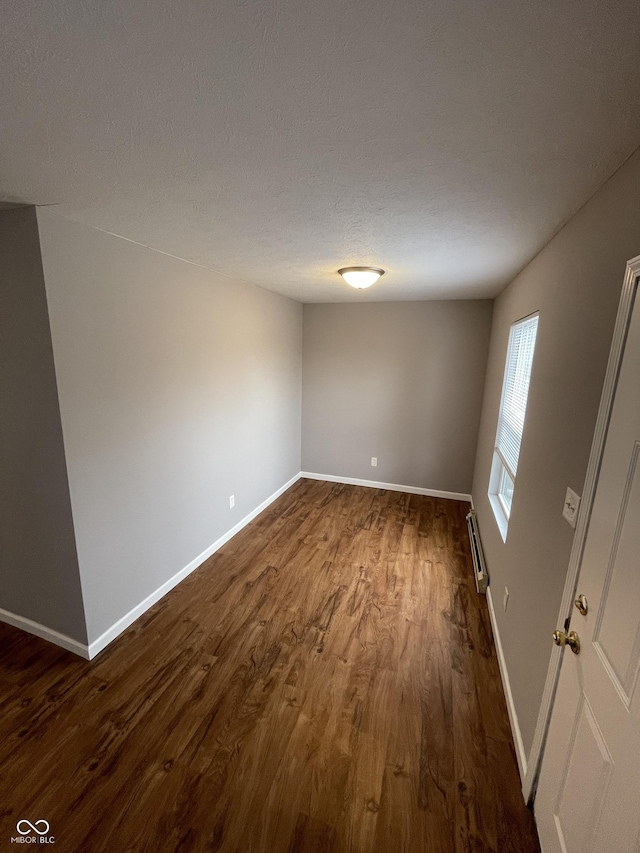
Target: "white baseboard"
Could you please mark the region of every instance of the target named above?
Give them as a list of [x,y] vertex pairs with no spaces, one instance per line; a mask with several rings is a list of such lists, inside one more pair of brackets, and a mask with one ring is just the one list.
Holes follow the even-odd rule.
[[299,479],[301,474],[297,474],[265,500],[182,569],[153,592],[115,623],[88,646],[88,659],[92,659],[145,612],[196,569],[281,495]]
[[524,784],[527,771],[527,758],[511,690],[509,677],[498,627],[491,592],[491,585],[487,589],[487,599],[492,629],[507,706],[521,780]]
[[115,623],[94,641],[87,645],[81,643],[31,620],[0,609],[0,620],[62,647],[88,660],[92,659],[154,604],[196,569],[289,488],[301,478],[299,472],[187,565],[153,592]]
[[25,617],[20,616],[4,609],[0,608],[0,621],[46,640],[86,659],[89,659],[89,653],[88,646],[63,634]]
[[419,487],[396,484],[331,475],[306,472],[300,472],[300,478],[304,478],[337,483],[375,488],[401,492],[470,502],[472,498],[470,494],[436,490]]

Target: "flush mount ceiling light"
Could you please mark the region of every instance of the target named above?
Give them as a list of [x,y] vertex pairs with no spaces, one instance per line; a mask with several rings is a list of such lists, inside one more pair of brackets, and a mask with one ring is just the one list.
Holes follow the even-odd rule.
[[364,266],[352,266],[339,269],[338,272],[349,285],[357,289],[363,289],[371,286],[386,272],[380,268]]

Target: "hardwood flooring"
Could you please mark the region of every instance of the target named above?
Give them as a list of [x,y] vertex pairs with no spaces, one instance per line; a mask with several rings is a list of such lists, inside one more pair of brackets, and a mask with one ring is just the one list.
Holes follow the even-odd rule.
[[118,853],[212,851],[243,853],[538,853],[533,817],[523,803],[485,599],[475,592],[465,522],[466,504],[387,491],[301,480],[90,663],[8,626],[0,624],[0,850],[8,849],[18,820],[48,820],[58,853]]

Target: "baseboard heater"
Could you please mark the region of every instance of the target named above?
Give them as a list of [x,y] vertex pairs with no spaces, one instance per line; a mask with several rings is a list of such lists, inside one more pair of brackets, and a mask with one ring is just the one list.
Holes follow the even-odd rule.
[[486,594],[488,583],[488,578],[484,554],[480,539],[476,513],[475,510],[471,510],[466,517],[469,531],[469,535],[474,571],[476,586],[479,593]]

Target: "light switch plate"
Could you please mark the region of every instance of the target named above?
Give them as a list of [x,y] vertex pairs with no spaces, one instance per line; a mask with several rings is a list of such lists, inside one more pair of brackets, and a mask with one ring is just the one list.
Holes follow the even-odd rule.
[[575,529],[579,507],[581,501],[581,497],[575,493],[572,489],[568,488],[567,489],[563,511],[563,517],[567,520],[571,527]]

